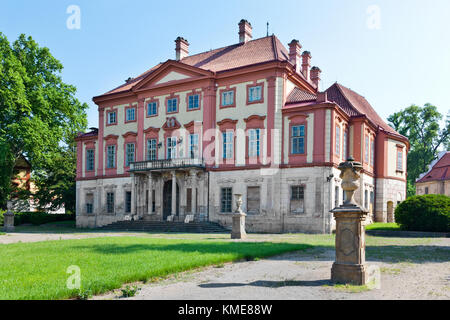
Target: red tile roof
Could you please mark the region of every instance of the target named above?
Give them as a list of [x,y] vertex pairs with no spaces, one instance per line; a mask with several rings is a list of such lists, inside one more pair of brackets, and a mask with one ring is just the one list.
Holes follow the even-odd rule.
[[[289,61],[289,53],[282,43],[275,35],[252,40],[242,44],[240,43],[209,51],[189,56],[179,61],[191,66],[215,72],[223,71],[255,64],[273,61]],[[138,76],[110,91],[105,94],[108,94],[129,91],[145,77],[158,69],[163,64],[158,65]]]
[[400,136],[406,139],[398,133],[383,120],[364,97],[358,94],[352,90],[340,84],[336,83],[326,90],[328,100],[334,102],[340,106],[349,116],[353,116],[366,115],[369,120],[380,127],[385,131],[392,134]]
[[432,181],[436,181],[449,180],[450,178],[450,152],[447,151],[433,166],[430,171],[426,173],[423,177],[416,181],[418,183],[428,182]]
[[294,103],[310,101],[315,101],[317,97],[317,96],[308,92],[302,90],[296,87],[292,91],[288,96],[286,100],[286,103]]

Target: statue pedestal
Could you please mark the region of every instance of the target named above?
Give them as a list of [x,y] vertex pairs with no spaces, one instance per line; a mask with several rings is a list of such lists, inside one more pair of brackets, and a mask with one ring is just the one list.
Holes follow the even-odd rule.
[[14,225],[14,213],[12,213],[8,211],[4,215],[4,224],[3,231],[8,232],[13,232],[15,228]]
[[246,214],[244,213],[234,213],[232,218],[233,220],[232,228],[231,239],[246,239],[247,235],[245,229],[245,220]]
[[365,263],[365,231],[364,222],[368,213],[356,205],[344,205],[331,211],[336,219],[336,260],[333,265],[331,271],[331,278],[333,282],[340,283],[350,283],[356,285],[364,285],[368,283],[368,276],[367,267]]

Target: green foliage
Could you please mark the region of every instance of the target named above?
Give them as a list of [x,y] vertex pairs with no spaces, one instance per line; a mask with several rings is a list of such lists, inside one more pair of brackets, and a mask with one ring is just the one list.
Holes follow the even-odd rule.
[[[63,68],[62,64],[52,56],[48,48],[39,47],[33,39],[22,34],[14,43],[10,44],[6,37],[0,32],[0,163],[0,167],[5,168],[0,174],[0,207],[4,208],[10,193],[10,179],[12,175],[12,162],[22,154],[30,162],[34,172],[39,172],[39,187],[49,184],[46,189],[49,194],[41,199],[37,198],[42,208],[48,204],[48,199],[55,197],[61,202],[67,201],[68,195],[73,198],[74,173],[71,169],[74,156],[67,156],[75,151],[73,139],[77,132],[82,131],[86,128],[87,122],[85,110],[89,107],[75,99],[76,87],[64,83],[60,75]],[[68,166],[67,178],[63,180],[67,185],[54,187],[54,178],[52,171],[54,166],[62,166],[61,161]]]
[[[43,212],[17,212],[14,216],[14,225],[17,226],[24,224],[40,225],[48,223],[57,222],[68,221],[75,220],[75,214],[51,214]],[[4,221],[3,215],[6,211],[0,211],[0,225],[3,225],[3,219]]]
[[443,115],[439,113],[436,107],[430,104],[425,104],[424,107],[413,105],[399,112],[393,114],[387,119],[395,130],[409,139],[411,146],[408,156],[407,164],[408,176],[408,189],[407,193],[409,197],[415,194],[415,182],[421,173],[426,172],[430,163],[436,158],[438,153],[441,148],[446,148],[450,143],[450,121],[448,117],[443,128],[440,128],[439,122],[443,119]]
[[443,195],[422,195],[411,197],[399,204],[395,210],[395,217],[397,222],[403,230],[416,231],[445,232],[450,232],[450,197]]
[[123,289],[121,289],[122,295],[122,297],[126,298],[130,297],[134,297],[138,291],[142,290],[136,286],[131,287],[128,285]]
[[93,296],[92,291],[88,289],[87,290],[79,289],[76,293],[76,299],[79,300],[87,300]]

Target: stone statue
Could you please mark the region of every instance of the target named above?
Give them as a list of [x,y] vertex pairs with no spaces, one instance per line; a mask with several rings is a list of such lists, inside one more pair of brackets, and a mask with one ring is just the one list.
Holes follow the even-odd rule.
[[245,220],[246,214],[243,212],[241,207],[243,202],[242,199],[242,194],[235,194],[236,200],[236,204],[237,208],[232,218],[233,220],[232,228],[231,239],[246,239],[247,237],[245,229]]
[[340,206],[330,211],[334,214],[336,222],[336,260],[332,266],[331,277],[333,282],[344,283],[351,283],[357,285],[365,285],[368,281],[368,276],[367,267],[365,263],[365,231],[364,222],[368,213],[355,202],[354,197],[354,193],[359,187],[360,172],[363,168],[360,162],[356,162],[351,156],[348,160],[340,164],[338,168],[341,172],[340,177],[342,180],[341,186],[346,194],[346,201]]
[[6,232],[10,232],[14,231],[14,214],[12,210],[12,201],[7,201],[7,211],[8,212],[4,213],[4,225],[3,230]]

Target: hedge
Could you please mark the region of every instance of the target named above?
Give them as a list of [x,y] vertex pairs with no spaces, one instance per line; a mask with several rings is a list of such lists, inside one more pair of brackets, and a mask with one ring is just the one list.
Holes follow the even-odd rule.
[[[40,225],[52,222],[59,222],[64,221],[75,220],[75,214],[51,214],[43,212],[16,212],[14,218],[14,222],[15,226],[23,224],[27,224]],[[6,211],[0,211],[0,225],[3,225],[3,219],[4,221],[3,215]]]
[[432,195],[423,195],[411,197],[399,204],[395,210],[395,217],[396,221],[400,226],[402,230],[415,231],[446,232],[450,232],[450,197],[443,195]]

